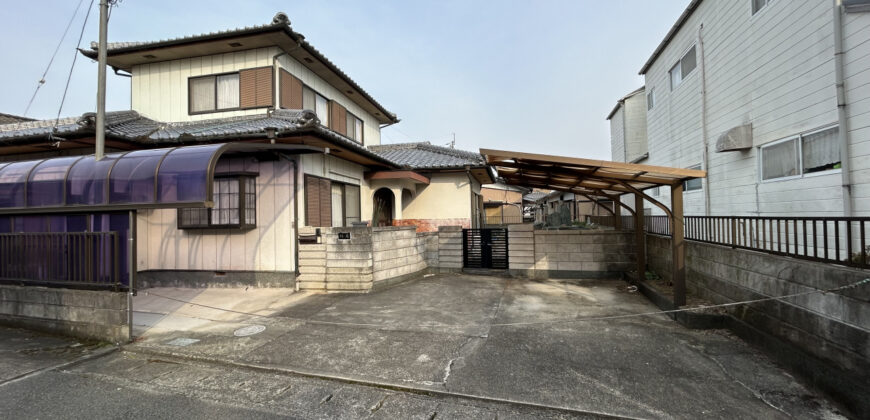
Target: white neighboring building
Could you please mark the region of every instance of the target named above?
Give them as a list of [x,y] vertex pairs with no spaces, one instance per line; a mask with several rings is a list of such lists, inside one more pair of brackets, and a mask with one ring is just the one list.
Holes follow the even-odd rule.
[[[629,103],[623,99],[611,115],[611,133],[613,145],[613,160],[708,170],[707,179],[690,181],[684,194],[685,212],[689,215],[743,215],[870,216],[870,19],[865,0],[850,0],[848,9],[826,1],[814,2],[758,0],[750,1],[713,1],[693,0],[639,72],[644,75],[648,104],[646,129],[649,156],[641,160],[629,152],[632,146],[624,133],[629,124],[619,124],[618,115]],[[838,36],[842,41],[843,114],[838,112],[836,44]],[[647,191],[667,205],[670,201],[667,190]]]

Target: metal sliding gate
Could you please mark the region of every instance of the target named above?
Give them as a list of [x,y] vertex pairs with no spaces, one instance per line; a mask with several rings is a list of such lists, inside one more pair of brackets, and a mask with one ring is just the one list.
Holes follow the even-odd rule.
[[494,229],[463,229],[463,268],[508,269],[508,232],[506,228]]

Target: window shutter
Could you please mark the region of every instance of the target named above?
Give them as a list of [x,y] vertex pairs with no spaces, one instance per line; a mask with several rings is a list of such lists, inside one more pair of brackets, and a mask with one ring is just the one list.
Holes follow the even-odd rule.
[[301,80],[300,80],[285,70],[281,69],[280,72],[280,104],[281,108],[290,109],[303,109],[303,86]]
[[274,92],[273,80],[274,82],[273,67],[263,67],[255,70],[257,75],[256,92],[256,107],[266,107],[273,106],[274,102],[273,98]]
[[240,95],[239,106],[242,108],[267,107],[273,105],[273,86],[272,67],[260,67],[262,68],[246,69],[239,71],[239,79]]
[[320,183],[320,189],[319,193],[320,203],[320,226],[327,227],[332,227],[332,210],[331,182],[326,179],[319,179]]
[[329,100],[329,110],[330,114],[329,119],[329,128],[343,135],[347,135],[346,109],[335,101]]
[[242,108],[256,107],[256,88],[257,80],[256,69],[246,69],[239,72],[239,85],[240,93],[239,106]]
[[305,175],[305,182],[306,218],[306,225],[316,227],[329,227],[332,225],[331,186],[331,180]]

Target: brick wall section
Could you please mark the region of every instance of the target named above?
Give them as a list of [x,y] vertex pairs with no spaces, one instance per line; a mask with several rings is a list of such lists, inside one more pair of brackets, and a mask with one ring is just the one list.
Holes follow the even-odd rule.
[[126,293],[120,292],[79,290],[25,286],[5,286],[0,286],[0,323],[12,326],[17,326],[84,338],[117,343],[129,341],[128,310]]
[[[823,383],[834,380],[838,394],[845,389],[860,389],[864,397],[855,391],[855,400],[863,400],[870,389],[870,288],[866,286],[834,293],[813,294],[781,301],[772,301],[730,308],[733,325],[738,329],[749,326],[797,348],[797,353],[775,344],[774,351],[785,352],[778,356],[825,388]],[[798,293],[818,289],[828,289],[852,283],[870,277],[870,271],[802,260],[716,245],[686,241],[687,289],[716,303],[725,303]],[[654,235],[647,235],[649,268],[664,278],[670,278],[670,238]],[[812,368],[812,364],[800,352],[806,353],[824,364],[835,366],[832,370]],[[794,361],[786,360],[797,357]]]
[[462,226],[441,226],[438,228],[439,246],[438,267],[440,271],[454,271],[461,270],[463,266],[462,233]]
[[391,279],[400,278],[423,271],[427,268],[426,257],[426,241],[419,239],[414,226],[394,227],[373,228],[372,236],[373,279],[375,283],[385,282]]
[[416,226],[418,232],[437,232],[440,226],[459,226],[463,228],[471,228],[471,219],[467,218],[451,218],[449,219],[413,219],[393,220],[393,226]]

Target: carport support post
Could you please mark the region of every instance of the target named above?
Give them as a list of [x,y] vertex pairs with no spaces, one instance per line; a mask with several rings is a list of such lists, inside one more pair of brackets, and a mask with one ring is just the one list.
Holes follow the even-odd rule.
[[637,281],[641,281],[645,279],[646,266],[644,221],[643,212],[643,197],[638,194],[634,194],[635,200],[635,227],[634,225],[636,239],[637,269]]
[[671,222],[672,246],[672,265],[673,301],[674,306],[678,307],[686,304],[685,262],[685,256],[683,204],[683,183],[680,182],[671,186],[671,209],[672,213]]

